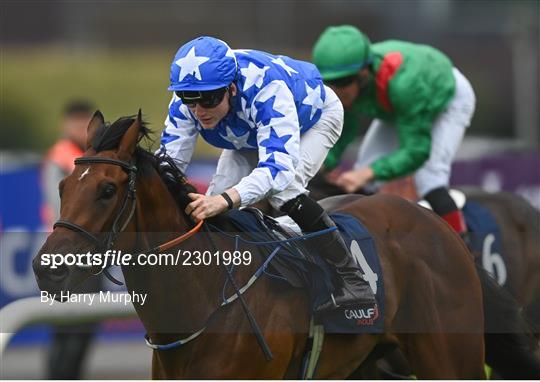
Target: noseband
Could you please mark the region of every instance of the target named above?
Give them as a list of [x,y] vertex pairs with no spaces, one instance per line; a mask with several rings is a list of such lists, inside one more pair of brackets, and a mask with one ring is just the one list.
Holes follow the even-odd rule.
[[[115,244],[118,234],[124,230],[134,214],[136,206],[136,177],[137,167],[127,162],[111,158],[97,157],[81,157],[74,160],[75,165],[82,164],[107,164],[119,166],[129,175],[128,186],[123,201],[114,221],[111,230],[104,241],[100,241],[96,236],[80,225],[61,219],[54,223],[53,228],[62,227],[77,232],[95,244],[97,248],[105,251],[109,249]],[[131,210],[124,223],[120,226],[120,220],[124,213],[131,200]],[[119,283],[117,280],[113,280],[107,272],[103,273],[115,283]],[[103,272],[105,268],[102,267],[100,271],[96,274]],[[85,265],[84,267],[89,267]]]

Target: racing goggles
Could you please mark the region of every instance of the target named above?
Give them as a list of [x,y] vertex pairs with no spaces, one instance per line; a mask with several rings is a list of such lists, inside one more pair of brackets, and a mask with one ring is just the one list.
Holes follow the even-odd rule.
[[226,92],[229,90],[229,87],[225,87],[219,89],[207,91],[175,91],[175,94],[181,99],[182,103],[190,107],[193,107],[197,104],[204,108],[214,108],[219,105],[222,101]]

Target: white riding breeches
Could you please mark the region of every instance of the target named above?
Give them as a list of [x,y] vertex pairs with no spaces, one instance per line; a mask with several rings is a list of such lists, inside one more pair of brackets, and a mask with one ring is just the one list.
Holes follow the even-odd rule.
[[[457,151],[474,113],[476,100],[474,92],[469,82],[458,69],[454,68],[453,72],[456,84],[455,94],[445,110],[433,121],[430,158],[413,174],[418,194],[422,197],[436,188],[448,186],[451,172],[451,165]],[[376,119],[371,124],[361,144],[356,163],[354,167],[358,168],[368,166],[378,159],[395,151],[399,145],[396,128],[389,123]]]
[[[268,200],[273,207],[278,209],[286,202],[301,194],[308,194],[306,188],[308,183],[319,170],[329,151],[339,139],[343,126],[343,107],[337,96],[330,88],[325,86],[326,96],[319,121],[305,133],[300,136],[300,157],[293,181],[281,192],[268,195]],[[236,150],[224,149],[218,161],[216,172],[212,179],[206,195],[217,195],[236,185],[256,167],[259,161],[257,150]]]

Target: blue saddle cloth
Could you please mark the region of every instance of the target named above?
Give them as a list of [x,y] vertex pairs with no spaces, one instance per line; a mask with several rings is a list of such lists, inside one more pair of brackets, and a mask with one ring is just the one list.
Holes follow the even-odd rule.
[[[260,242],[281,240],[282,244],[274,244],[261,245],[263,249],[262,253],[267,257],[278,245],[282,247],[270,264],[269,275],[279,274],[278,279],[288,282],[292,286],[305,288],[308,294],[312,309],[329,299],[337,282],[337,275],[334,268],[324,261],[321,256],[313,252],[313,248],[308,245],[309,238],[283,242],[295,236],[282,230],[274,219],[262,216],[258,210],[251,209],[231,210],[227,216],[229,222],[252,241]],[[372,236],[359,220],[350,215],[339,213],[329,215],[333,219],[359,265],[366,279],[375,293],[378,304],[373,308],[356,307],[338,308],[333,311],[315,315],[316,324],[322,324],[328,333],[379,333],[383,332],[384,314],[384,288],[382,271]]]
[[487,208],[476,202],[468,201],[462,209],[469,233],[469,243],[471,251],[476,254],[475,260],[480,263],[487,272],[491,273],[501,286],[505,286],[507,279],[507,269],[505,255],[502,250],[502,242],[500,228],[495,218]]

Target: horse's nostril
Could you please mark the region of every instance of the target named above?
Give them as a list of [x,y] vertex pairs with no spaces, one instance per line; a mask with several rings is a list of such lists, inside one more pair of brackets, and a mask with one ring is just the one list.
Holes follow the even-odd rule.
[[34,258],[32,266],[37,277],[43,279],[47,279],[54,282],[60,282],[64,280],[68,276],[69,270],[67,266],[63,264],[53,268],[49,266],[45,266],[41,264],[38,258]]
[[62,281],[66,276],[67,278],[68,271],[68,267],[65,265],[60,265],[56,267],[58,268],[53,268],[49,269],[48,274],[49,278],[54,281]]

